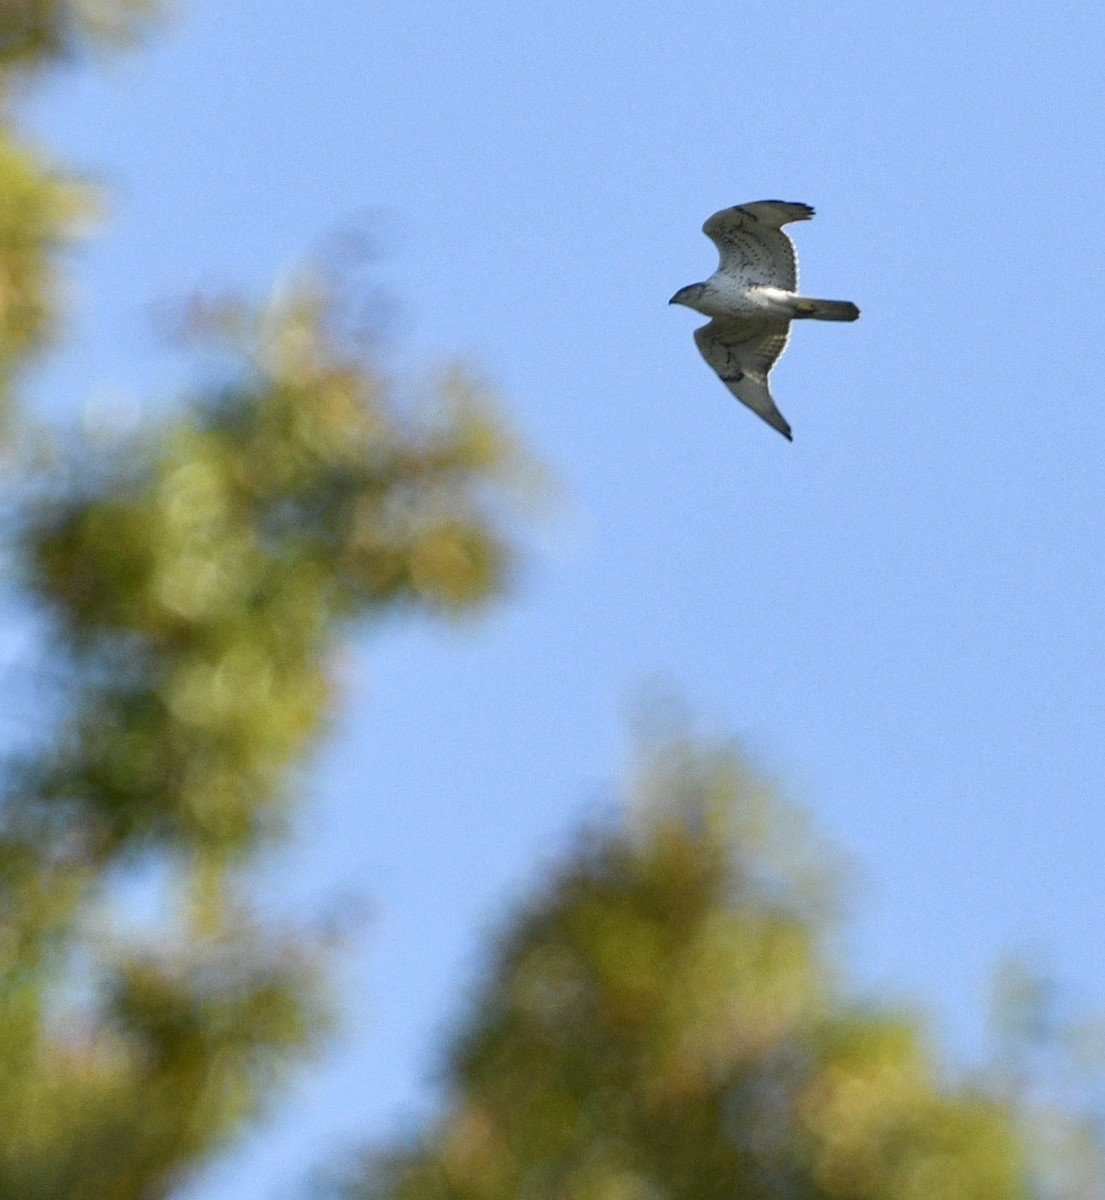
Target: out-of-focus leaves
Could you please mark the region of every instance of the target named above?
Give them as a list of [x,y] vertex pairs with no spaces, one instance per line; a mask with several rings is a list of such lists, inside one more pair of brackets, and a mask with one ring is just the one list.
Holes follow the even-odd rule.
[[0,10],[0,77],[7,66],[43,66],[59,60],[73,58],[86,47],[119,46],[129,44],[145,30],[162,7],[160,0],[3,0]]
[[[309,1044],[322,1026],[315,997],[316,969],[295,944],[280,944],[243,929],[237,935],[206,943],[192,940],[154,952],[122,954],[104,976],[102,1009],[90,1021],[71,1020],[43,1036],[42,1027],[25,1021],[18,1063],[5,1062],[0,1088],[0,1195],[45,1200],[138,1200],[164,1192],[174,1178],[224,1140],[271,1096],[277,1073]],[[0,1047],[11,1049],[15,1028],[6,1021]]]
[[448,1057],[445,1108],[418,1140],[371,1156],[344,1194],[364,1200],[498,1200],[553,1197],[797,1200],[1011,1200],[1024,1194],[1019,1146],[1009,1115],[998,1103],[942,1079],[913,1021],[862,1007],[842,997],[824,938],[827,922],[815,909],[831,891],[824,860],[801,838],[800,827],[730,750],[702,749],[679,737],[656,746],[635,786],[624,827],[592,831],[561,866],[544,892],[505,929]]
[[[281,1072],[308,1053],[326,1027],[324,934],[277,935],[250,916],[241,877],[303,783],[298,772],[325,729],[334,696],[331,664],[351,627],[411,612],[450,617],[477,610],[504,590],[512,564],[511,529],[502,503],[518,482],[519,455],[478,385],[460,372],[441,378],[418,407],[373,363],[361,313],[344,317],[334,288],[302,281],[260,313],[242,305],[201,306],[191,315],[233,355],[220,379],[170,416],[129,433],[90,426],[87,443],[66,449],[54,434],[9,416],[21,373],[55,333],[62,296],[61,249],[92,214],[92,192],[73,183],[13,129],[15,100],[44,71],[88,52],[133,41],[161,6],[151,0],[0,0],[0,429],[8,459],[4,557],[48,630],[48,666],[32,707],[50,724],[0,761],[0,1196],[32,1200],[148,1200],[165,1195],[274,1099]],[[156,899],[142,919],[118,905],[118,891],[153,876]]]
[[430,420],[416,421],[397,406],[391,382],[326,339],[318,306],[292,302],[259,324],[264,336],[244,373],[165,429],[145,430],[106,467],[79,457],[67,467],[70,481],[30,514],[26,540],[29,581],[55,616],[85,681],[58,752],[20,779],[25,801],[80,814],[94,854],[114,853],[123,843],[180,842],[219,850],[245,844],[280,809],[280,774],[322,727],[330,695],[328,659],[345,624],[408,605],[448,614],[476,607],[503,588],[511,558],[498,501],[517,457],[510,441],[459,374],[444,381],[445,400]]
[[83,45],[117,44],[129,40],[152,15],[157,5],[150,0],[2,0],[0,7],[0,435],[7,435],[15,381],[30,359],[46,345],[54,333],[65,290],[59,267],[59,251],[98,215],[98,199],[92,187],[81,185],[59,169],[41,149],[18,136],[12,118],[12,97],[30,69],[44,67],[77,53]]
[[[271,1096],[277,1070],[310,1046],[320,1026],[320,960],[309,937],[283,943],[236,914],[237,870],[279,822],[294,789],[295,769],[323,732],[332,702],[331,659],[351,625],[406,610],[439,615],[472,611],[504,588],[512,559],[503,501],[516,480],[519,454],[472,384],[459,372],[442,380],[430,411],[416,418],[393,382],[334,338],[326,299],[317,288],[288,295],[272,309],[222,322],[238,349],[220,384],[178,413],[107,447],[98,439],[61,457],[29,494],[17,536],[26,587],[52,620],[61,672],[59,734],[5,772],[0,817],[0,1067],[0,1194],[65,1200],[156,1195],[221,1144]],[[168,863],[175,882],[157,951],[106,937],[89,915],[110,911],[111,880],[137,862]],[[47,1002],[49,997],[72,997],[70,1011]]]
[[91,193],[64,179],[44,163],[40,155],[0,128],[0,423],[9,406],[13,379],[27,358],[42,346],[54,329],[59,300],[59,282],[56,267],[57,251],[92,213]]
[[994,972],[991,1021],[994,1034],[992,1088],[1007,1099],[1017,1117],[1028,1152],[1030,1185],[1033,1195],[1053,1200],[1095,1200],[1105,1194],[1105,1138],[1100,1120],[1105,1039],[1102,1019],[1074,1020],[1063,1012],[1061,989],[1050,975],[1023,957],[1008,957]]

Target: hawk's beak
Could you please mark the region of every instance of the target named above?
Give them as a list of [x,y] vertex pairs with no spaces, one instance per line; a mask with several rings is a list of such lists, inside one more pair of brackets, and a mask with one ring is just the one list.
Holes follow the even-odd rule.
[[669,305],[677,302],[678,298],[681,293],[678,292],[668,301]]

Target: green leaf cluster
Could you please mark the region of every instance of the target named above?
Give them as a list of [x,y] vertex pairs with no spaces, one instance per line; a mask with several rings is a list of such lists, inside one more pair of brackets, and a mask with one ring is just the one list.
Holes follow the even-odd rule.
[[157,15],[161,7],[160,0],[5,0],[0,9],[0,79],[7,71],[46,67],[59,60],[69,60],[90,49],[130,44],[143,32]]
[[[30,1200],[142,1200],[166,1194],[272,1100],[284,1071],[303,1059],[328,1028],[327,940],[321,933],[260,921],[248,901],[248,874],[302,789],[301,768],[324,734],[337,689],[335,659],[350,630],[419,612],[438,619],[477,610],[506,586],[513,557],[507,499],[515,492],[521,458],[477,382],[455,369],[412,396],[347,335],[334,288],[305,277],[268,305],[205,309],[207,332],[221,335],[219,367],[192,397],[127,431],[92,427],[84,439],[9,421],[4,562],[44,630],[41,672],[24,689],[42,729],[0,757],[0,1195]],[[0,6],[0,400],[14,402],[27,369],[57,328],[64,248],[86,208],[87,193],[14,130],[13,101],[38,70],[138,30],[152,6],[120,0],[8,0]]]
[[914,1020],[848,999],[834,979],[827,913],[829,875],[800,827],[729,747],[702,747],[676,736],[652,746],[629,799],[627,820],[591,831],[555,871],[550,886],[503,929],[476,995],[447,1055],[444,1109],[419,1138],[371,1156],[344,1193],[359,1200],[505,1200],[511,1198],[750,1200],[1012,1200],[1025,1194],[1018,1139],[1008,1110],[979,1092],[944,1080]]
[[[238,321],[245,334],[237,365],[220,384],[182,411],[122,439],[109,454],[98,442],[70,450],[30,490],[15,544],[28,591],[51,618],[58,676],[54,735],[44,747],[9,764],[0,825],[0,945],[13,948],[0,973],[9,1019],[0,1011],[0,1046],[19,1044],[21,1057],[7,1074],[10,1102],[32,1122],[4,1121],[0,1084],[0,1195],[139,1197],[222,1142],[270,1093],[273,1071],[319,1031],[317,949],[254,925],[242,908],[236,884],[242,869],[280,825],[302,761],[323,733],[334,690],[332,663],[349,625],[409,610],[448,615],[476,607],[501,590],[511,556],[498,500],[512,474],[513,445],[480,404],[476,387],[455,371],[444,383],[429,419],[414,419],[390,380],[333,341],[325,298],[300,291],[271,310]],[[173,881],[155,945],[116,936],[109,911],[113,881],[152,860],[169,864]],[[94,982],[91,996],[61,1023],[45,1002],[52,989],[71,987],[77,962]],[[110,1190],[94,1190],[104,1172],[116,1179]]]
[[59,306],[60,279],[57,263],[58,252],[73,239],[81,223],[92,212],[91,192],[58,173],[36,148],[20,140],[13,131],[0,126],[0,426],[4,422],[11,404],[13,387],[28,359],[42,349],[56,329]]
[[28,580],[71,650],[80,686],[59,752],[23,782],[28,796],[79,823],[96,854],[150,842],[222,853],[249,844],[279,809],[282,777],[320,732],[332,690],[329,664],[347,623],[413,606],[445,614],[475,607],[502,588],[509,559],[506,537],[488,488],[509,475],[513,446],[481,406],[475,386],[454,372],[429,422],[405,415],[390,383],[370,366],[346,356],[325,332],[325,302],[299,298],[253,321],[253,345],[239,374],[179,416],[127,440],[108,459],[76,453],[28,513],[23,542]]

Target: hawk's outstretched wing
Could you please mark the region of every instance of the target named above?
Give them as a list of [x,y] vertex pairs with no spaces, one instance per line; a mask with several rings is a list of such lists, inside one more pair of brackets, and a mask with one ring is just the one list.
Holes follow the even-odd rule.
[[789,335],[789,322],[758,320],[730,321],[715,319],[694,331],[695,341],[703,357],[738,399],[789,440],[792,440],[791,428],[774,403],[767,382],[768,373],[785,348]]
[[703,231],[717,246],[720,256],[719,272],[753,276],[756,283],[779,287],[792,291],[797,288],[797,268],[795,250],[790,238],[782,231],[782,226],[791,222],[810,219],[814,214],[814,209],[806,204],[768,200],[724,209],[711,216],[703,225]]

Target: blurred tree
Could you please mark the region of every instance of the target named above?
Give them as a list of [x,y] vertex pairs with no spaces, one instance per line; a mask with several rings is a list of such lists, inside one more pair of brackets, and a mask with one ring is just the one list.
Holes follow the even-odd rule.
[[544,892],[505,927],[447,1059],[443,1109],[420,1138],[369,1157],[343,1191],[350,1200],[621,1200],[662,1197],[695,1200],[1012,1200],[1025,1194],[1020,1148],[1011,1115],[1000,1102],[943,1078],[914,1020],[860,1005],[841,994],[827,938],[834,888],[808,835],[727,747],[703,748],[675,735],[654,743],[644,757],[621,825],[591,831],[555,874]]
[[1022,958],[1010,957],[995,971],[991,1015],[994,1050],[991,1072],[991,1091],[1002,1098],[1016,1116],[1027,1153],[1031,1194],[1051,1200],[1098,1200],[1105,1195],[1105,1089],[1105,1023],[1099,1018],[1075,1018],[1066,1012],[1062,990],[1048,974]]
[[4,0],[0,10],[0,68],[6,73],[13,66],[23,70],[47,67],[57,60],[75,58],[86,50],[130,43],[152,20],[161,6],[160,0]]
[[[28,599],[45,618],[52,689],[41,699],[42,729],[5,755],[0,791],[0,1196],[21,1200],[145,1200],[166,1194],[268,1099],[280,1071],[308,1049],[324,1026],[324,945],[309,933],[268,928],[250,913],[241,879],[297,790],[295,770],[323,732],[333,690],[330,661],[350,624],[396,612],[460,613],[497,596],[512,560],[500,502],[513,485],[518,455],[473,383],[458,371],[439,382],[431,405],[413,406],[347,337],[325,281],[304,280],[260,312],[241,304],[202,309],[191,323],[221,337],[228,352],[214,385],[175,413],[129,434],[95,429],[84,443],[34,432],[34,454],[21,452],[27,423],[9,423],[7,554]],[[30,358],[47,342],[57,311],[60,251],[81,208],[82,190],[15,132],[13,98],[36,73],[99,38],[130,34],[150,5],[116,0],[2,0],[0,15],[0,392],[11,401]],[[138,872],[160,883],[142,921],[123,911],[119,889]]]

